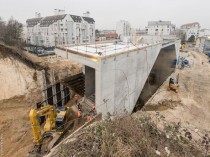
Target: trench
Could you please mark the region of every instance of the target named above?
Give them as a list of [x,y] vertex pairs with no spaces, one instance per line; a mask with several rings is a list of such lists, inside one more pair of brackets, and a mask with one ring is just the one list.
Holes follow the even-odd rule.
[[146,103],[157,90],[166,80],[175,70],[176,66],[176,54],[175,45],[172,45],[161,49],[159,54],[154,64],[146,82],[141,93],[135,106],[133,110],[133,112],[135,112],[142,109]]

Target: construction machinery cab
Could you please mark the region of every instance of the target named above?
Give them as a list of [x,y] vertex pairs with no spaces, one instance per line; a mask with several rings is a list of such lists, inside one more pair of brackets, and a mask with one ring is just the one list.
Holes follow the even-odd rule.
[[55,123],[56,127],[56,132],[59,133],[63,133],[64,130],[66,126],[69,121],[71,116],[70,109],[69,107],[58,107],[56,111],[57,111],[56,124]]
[[175,90],[173,91],[178,92],[178,80],[174,79],[175,78],[170,78],[169,83],[169,89],[171,90]]

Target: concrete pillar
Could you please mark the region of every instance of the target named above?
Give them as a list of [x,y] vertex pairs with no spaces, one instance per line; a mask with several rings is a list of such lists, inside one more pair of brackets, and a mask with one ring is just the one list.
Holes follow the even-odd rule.
[[95,69],[91,68],[92,67],[85,66],[85,96],[89,97],[90,96],[95,93]]
[[51,74],[50,78],[51,76],[52,91],[53,97],[53,104],[56,104],[57,107],[57,101],[56,88],[56,83],[54,73],[54,71],[55,70],[51,71],[50,76]]
[[40,74],[41,74],[40,82],[42,93],[42,100],[45,101],[45,100],[47,101],[43,104],[46,105],[48,104],[47,97],[47,87],[46,83],[45,70],[41,70]]
[[64,88],[63,84],[60,84],[61,95],[62,105],[63,107],[65,104],[65,103],[64,96],[65,98],[64,90],[65,86]]

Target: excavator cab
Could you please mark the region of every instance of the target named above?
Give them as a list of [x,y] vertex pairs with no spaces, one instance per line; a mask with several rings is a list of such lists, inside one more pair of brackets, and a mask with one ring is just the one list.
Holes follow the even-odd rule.
[[175,90],[173,91],[178,92],[178,80],[177,82],[174,78],[170,78],[169,83],[169,89],[171,90]]
[[68,107],[58,107],[57,110],[56,124],[55,128],[56,126],[56,131],[57,133],[62,134],[64,130],[66,127],[66,126],[70,119],[71,114],[70,112],[70,108]]

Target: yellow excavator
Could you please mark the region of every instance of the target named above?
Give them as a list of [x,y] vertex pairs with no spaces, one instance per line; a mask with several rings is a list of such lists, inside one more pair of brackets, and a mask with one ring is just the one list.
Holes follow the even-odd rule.
[[[62,134],[66,128],[67,123],[70,121],[71,113],[70,108],[68,107],[57,107],[49,105],[47,105],[37,109],[31,109],[31,110],[29,114],[32,130],[33,136],[34,145],[35,143],[34,150],[35,152],[39,152],[40,151],[43,140],[46,137],[51,135],[46,133],[53,133]],[[42,116],[46,116],[43,132],[40,125],[40,120]]]
[[178,85],[179,79],[179,73],[176,78],[171,77],[169,80],[169,89],[172,90],[174,90],[177,94],[178,90],[179,84]]

